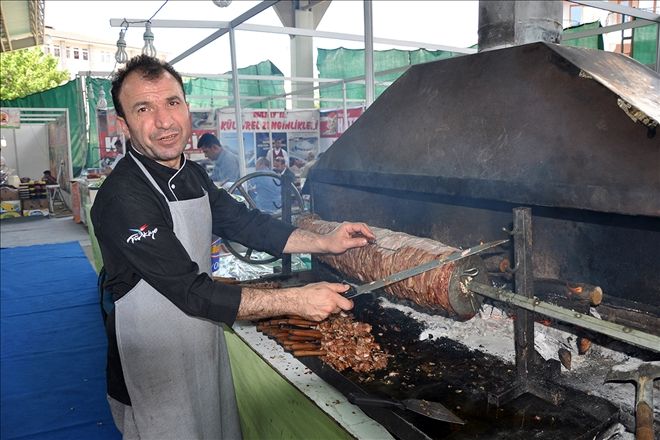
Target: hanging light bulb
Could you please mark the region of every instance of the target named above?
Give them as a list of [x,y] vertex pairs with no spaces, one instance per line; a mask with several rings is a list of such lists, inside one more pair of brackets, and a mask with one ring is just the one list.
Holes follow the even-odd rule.
[[119,38],[116,43],[117,47],[117,50],[115,54],[115,59],[117,63],[121,64],[125,64],[128,60],[128,56],[125,49],[126,47],[126,42],[124,38],[125,33],[124,29],[120,30],[120,34]]
[[146,21],[145,27],[145,31],[143,35],[144,43],[145,43],[142,50],[142,54],[152,57],[156,57],[157,53],[155,48],[153,44],[154,36],[151,30],[151,23]]

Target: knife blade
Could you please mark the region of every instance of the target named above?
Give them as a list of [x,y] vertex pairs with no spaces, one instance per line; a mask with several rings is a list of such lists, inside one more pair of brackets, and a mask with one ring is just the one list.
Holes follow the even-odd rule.
[[365,294],[411,277],[428,271],[444,265],[476,254],[510,241],[507,239],[490,242],[468,248],[468,249],[456,251],[438,259],[398,272],[381,279],[357,286],[351,285],[350,289],[342,294],[344,297],[350,299],[360,295]]

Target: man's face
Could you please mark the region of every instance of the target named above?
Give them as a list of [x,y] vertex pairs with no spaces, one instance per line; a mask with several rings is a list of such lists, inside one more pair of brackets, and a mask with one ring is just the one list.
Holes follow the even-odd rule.
[[274,165],[273,167],[274,171],[278,173],[278,174],[283,172],[286,167],[285,162],[282,158],[278,158],[274,160]]
[[125,78],[119,98],[124,109],[125,118],[117,117],[126,135],[130,137],[133,147],[146,156],[166,166],[173,168],[178,168],[180,163],[180,157],[191,134],[191,125],[188,106],[186,102],[180,85],[172,75],[166,72],[159,78],[154,80],[143,79],[141,73],[133,72]]
[[221,150],[221,148],[215,145],[205,148],[202,149],[202,150],[206,158],[210,159],[210,160],[214,161],[219,157]]

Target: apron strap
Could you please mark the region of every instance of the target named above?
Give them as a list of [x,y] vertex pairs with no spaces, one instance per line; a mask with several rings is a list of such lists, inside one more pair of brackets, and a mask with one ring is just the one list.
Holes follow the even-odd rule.
[[167,197],[166,197],[161,188],[160,188],[146,168],[132,152],[129,152],[129,154],[137,164],[138,166],[156,189],[156,190],[162,194],[166,201],[168,201]]

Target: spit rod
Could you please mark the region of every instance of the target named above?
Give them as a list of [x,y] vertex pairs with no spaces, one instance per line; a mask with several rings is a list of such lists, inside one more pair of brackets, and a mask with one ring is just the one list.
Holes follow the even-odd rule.
[[519,307],[565,322],[609,336],[636,346],[656,352],[660,352],[660,337],[625,326],[596,318],[542,301],[538,297],[526,298],[504,289],[497,288],[473,281],[465,283],[468,289],[478,294]]

